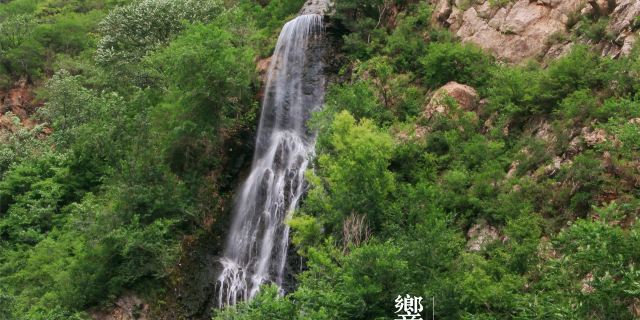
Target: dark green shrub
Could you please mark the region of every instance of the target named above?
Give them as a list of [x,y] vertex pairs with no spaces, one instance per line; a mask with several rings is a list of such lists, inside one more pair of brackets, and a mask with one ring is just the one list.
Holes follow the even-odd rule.
[[436,88],[450,81],[454,81],[476,87],[483,87],[489,79],[490,71],[493,65],[493,58],[481,49],[471,44],[462,44],[450,42],[443,43],[432,43],[427,48],[427,54],[419,60],[422,66],[418,73],[423,77],[425,84],[432,88]]
[[601,61],[598,55],[594,53],[584,46],[575,46],[569,54],[551,63],[540,82],[539,91],[539,98],[537,99],[542,106],[542,111],[549,112],[554,110],[560,101],[575,91],[583,89],[600,89],[603,85],[601,81]]

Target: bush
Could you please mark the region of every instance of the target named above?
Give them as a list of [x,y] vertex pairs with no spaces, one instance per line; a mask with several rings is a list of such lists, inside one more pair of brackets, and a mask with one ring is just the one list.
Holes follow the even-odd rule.
[[162,101],[158,109],[152,116],[156,120],[165,140],[161,142],[167,152],[170,167],[179,174],[188,171],[196,172],[209,170],[218,165],[224,151],[220,146],[254,127],[256,114],[256,106],[253,102],[255,67],[253,63],[254,51],[247,45],[248,40],[232,33],[226,29],[225,20],[206,25],[196,24],[186,30],[167,47],[148,57],[148,61],[168,89],[161,97]]
[[63,166],[64,158],[50,154],[39,159],[14,165],[5,174],[0,184],[0,208],[2,215],[0,222],[0,237],[14,243],[36,244],[44,238],[47,233],[62,222],[58,216],[60,209],[68,195],[69,189],[65,182],[67,172]]
[[639,240],[636,225],[630,230],[625,230],[618,226],[609,224],[610,213],[617,210],[615,205],[597,209],[602,219],[593,221],[580,220],[559,234],[554,241],[554,249],[559,251],[562,258],[553,259],[546,263],[542,271],[541,288],[554,288],[544,295],[554,296],[557,302],[551,305],[559,305],[561,300],[571,305],[572,312],[579,318],[597,318],[634,319],[630,306],[639,289],[637,285],[640,280],[640,274],[634,266],[640,257],[635,249]]
[[372,83],[368,81],[358,81],[349,85],[340,85],[338,84],[330,86],[326,94],[326,102],[325,109],[321,112],[330,116],[344,110],[350,112],[355,119],[362,119],[366,118],[375,120],[377,124],[388,123],[392,117],[390,110],[386,110],[382,104],[377,98],[377,93]]
[[[392,173],[387,169],[391,160],[393,147],[393,141],[390,136],[374,126],[370,120],[363,119],[358,123],[348,112],[344,111],[336,116],[332,124],[327,153],[319,156],[319,169],[327,179],[314,187],[319,189],[310,193],[306,212],[317,215],[330,226],[330,230],[336,231],[341,228],[340,224],[345,217],[353,213],[366,215],[374,229],[380,229],[385,220],[385,216],[390,214],[385,207],[395,188],[395,181]],[[324,196],[325,192],[329,197]]]
[[543,111],[549,112],[553,110],[560,101],[575,91],[585,89],[600,89],[603,85],[601,81],[601,62],[598,56],[587,48],[583,46],[575,46],[569,54],[555,61],[549,66],[540,82],[540,94],[539,101],[544,107]]
[[582,89],[572,93],[561,101],[558,112],[561,114],[564,119],[569,120],[577,124],[583,123],[596,115],[599,104],[595,97],[594,93],[588,89]]
[[432,8],[424,2],[423,3],[413,6],[398,17],[397,25],[393,32],[388,36],[386,45],[383,52],[392,58],[399,71],[409,72],[413,72],[421,66],[416,58],[424,55],[427,51],[426,33],[430,31],[428,23],[432,13]]
[[423,77],[425,84],[431,88],[436,88],[445,84],[450,81],[454,81],[476,87],[483,87],[488,81],[490,71],[493,65],[493,60],[490,55],[484,53],[483,50],[470,44],[462,44],[450,42],[443,43],[432,43],[427,48],[427,54],[419,60],[422,67],[418,73]]
[[258,295],[248,302],[242,303],[236,306],[231,306],[221,310],[216,310],[214,315],[213,320],[242,320],[265,319],[296,319],[295,312],[295,306],[288,297],[279,297],[279,288],[274,285],[263,287]]

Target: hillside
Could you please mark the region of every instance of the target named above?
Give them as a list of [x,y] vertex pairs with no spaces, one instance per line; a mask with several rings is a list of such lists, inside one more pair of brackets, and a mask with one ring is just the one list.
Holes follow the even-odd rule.
[[282,26],[300,13],[317,12],[318,0],[254,1],[193,0],[0,0],[0,315],[0,319],[396,319],[396,296],[407,294],[424,297],[424,318],[433,313],[436,319],[636,319],[640,317],[640,225],[640,49],[636,43],[640,22],[640,1],[468,0],[336,0],[324,17],[325,36],[312,41],[314,53],[323,54],[322,71],[328,80],[323,107],[307,123],[315,143],[299,205],[285,224],[290,231],[284,282],[265,281],[255,298],[221,309],[216,307],[222,256],[233,223],[234,199],[252,170],[254,151],[266,147],[256,140],[271,64],[284,69],[273,56]]

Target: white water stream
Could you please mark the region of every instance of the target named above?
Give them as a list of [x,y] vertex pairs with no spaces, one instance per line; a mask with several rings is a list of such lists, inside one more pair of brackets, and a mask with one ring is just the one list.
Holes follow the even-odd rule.
[[323,37],[324,28],[322,14],[303,14],[285,25],[279,37],[269,70],[251,173],[242,186],[236,197],[232,223],[221,264],[223,269],[218,278],[217,289],[219,307],[250,299],[258,292],[261,284],[274,283],[281,287],[284,279],[289,239],[289,228],[285,222],[297,205],[305,190],[304,174],[314,150],[315,136],[305,125],[312,112],[318,109],[323,102],[325,79],[322,73],[322,63],[313,45]]

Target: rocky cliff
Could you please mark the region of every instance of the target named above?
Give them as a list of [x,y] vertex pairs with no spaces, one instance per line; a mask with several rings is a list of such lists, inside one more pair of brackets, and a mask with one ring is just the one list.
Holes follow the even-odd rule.
[[[448,28],[464,42],[474,43],[491,52],[499,59],[507,62],[516,63],[529,58],[555,58],[565,53],[575,42],[585,42],[595,46],[605,55],[614,57],[629,54],[638,35],[640,8],[640,1],[636,0],[520,0],[516,1],[500,0],[430,0],[434,7],[432,22]],[[593,28],[600,36],[585,37],[577,31],[587,28],[590,23],[599,24]]]

